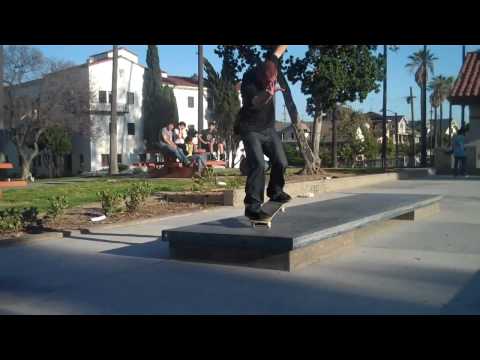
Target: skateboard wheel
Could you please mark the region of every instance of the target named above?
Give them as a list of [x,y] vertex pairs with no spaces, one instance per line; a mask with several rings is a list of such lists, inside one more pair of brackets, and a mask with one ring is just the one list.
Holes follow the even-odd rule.
[[267,226],[268,230],[269,229],[272,227],[271,223],[268,223]]
[[285,207],[282,207],[281,210],[282,213],[285,213],[286,211]]

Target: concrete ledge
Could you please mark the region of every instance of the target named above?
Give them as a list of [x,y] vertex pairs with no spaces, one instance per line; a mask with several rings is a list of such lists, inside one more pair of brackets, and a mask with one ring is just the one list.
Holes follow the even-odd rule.
[[294,271],[327,257],[348,246],[352,245],[356,239],[393,224],[400,224],[406,220],[417,220],[438,212],[440,196],[395,194],[360,194],[288,208],[286,213],[275,218],[272,230],[252,229],[247,219],[242,217],[223,219],[206,223],[162,231],[163,240],[168,241],[172,257],[176,259],[239,265],[287,271]]
[[[315,196],[323,193],[334,192],[338,192],[358,187],[369,186],[384,182],[398,180],[400,177],[399,173],[387,173],[383,174],[362,175],[351,177],[339,178],[328,180],[319,180],[287,183],[285,186],[285,191],[293,197],[300,197],[312,194]],[[243,202],[245,195],[244,189],[237,189],[233,190],[226,190],[224,193],[224,205],[229,206],[240,207],[244,206]]]

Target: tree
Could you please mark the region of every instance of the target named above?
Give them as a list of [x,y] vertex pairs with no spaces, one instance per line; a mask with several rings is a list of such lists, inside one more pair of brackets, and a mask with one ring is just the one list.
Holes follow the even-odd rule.
[[110,150],[109,175],[115,175],[119,173],[118,165],[117,146],[117,126],[118,120],[117,97],[118,73],[118,45],[113,45],[113,55],[112,78],[111,105],[111,120],[109,132],[110,132]]
[[171,120],[175,123],[178,123],[178,110],[175,97],[172,89],[168,85],[164,85],[162,79],[157,45],[148,45],[146,58],[147,66],[144,73],[142,110],[144,125],[144,138],[147,142],[147,146],[152,147],[159,141],[159,135],[161,128],[165,126],[167,121]]
[[65,128],[57,126],[53,126],[46,129],[39,139],[39,150],[42,157],[48,165],[49,173],[49,177],[59,176],[59,170],[62,168],[64,155],[65,155],[71,152],[72,148],[71,136]]
[[440,122],[438,132],[436,128],[434,138],[437,139],[438,137],[438,146],[442,146],[444,134],[442,120],[443,122],[443,102],[447,99],[451,92],[454,84],[455,80],[453,76],[446,77],[442,75],[437,76],[432,78],[428,86],[429,90],[432,90],[433,102],[432,104],[435,108],[435,123],[437,123],[437,116],[436,112],[438,107],[440,108]]
[[68,129],[69,131],[87,135],[92,130],[89,113],[92,95],[88,83],[88,77],[83,68],[79,67],[61,71],[73,65],[67,62],[48,59],[38,50],[29,46],[7,46],[5,50],[5,77],[4,81],[7,85],[5,89],[6,101],[6,127],[21,159],[22,178],[27,179],[31,174],[30,170],[32,161],[39,153],[39,140],[42,134],[50,127],[54,125]]
[[383,48],[383,104],[382,111],[383,115],[382,130],[382,160],[384,172],[387,167],[387,140],[386,142],[387,136],[387,111],[388,107],[387,102],[387,92],[388,76],[387,78],[388,70],[388,50],[397,51],[399,47],[397,46],[392,46],[384,45]]
[[[238,93],[235,86],[235,76],[232,76],[232,70],[228,69],[229,61],[224,57],[221,74],[218,74],[208,60],[204,59],[205,72],[207,73],[206,85],[210,93],[208,93],[213,104],[212,115],[212,119],[216,122],[218,131],[221,138],[225,139],[226,147],[226,154],[228,157],[231,151],[233,158],[238,145],[239,141],[238,137],[234,135],[233,127],[238,113],[240,109],[240,102]],[[230,158],[226,158],[228,165],[230,162]]]
[[412,73],[415,72],[415,80],[421,90],[421,121],[422,125],[421,132],[421,145],[422,149],[421,154],[421,162],[422,166],[426,166],[427,139],[426,120],[426,87],[428,80],[428,73],[434,74],[434,61],[439,59],[424,46],[424,49],[416,52],[409,56],[409,62],[405,66],[410,69]]
[[364,137],[364,141],[363,143],[364,149],[363,153],[368,160],[376,160],[378,156],[379,152],[379,145],[373,133],[373,129],[371,125],[366,127],[365,123],[362,127],[362,133]]
[[[365,154],[366,146],[365,140],[366,136],[369,132],[368,129],[371,128],[371,122],[367,115],[361,112],[353,110],[351,108],[343,106],[344,107],[339,107],[338,114],[339,123],[338,130],[339,135],[342,140],[342,144],[339,150],[339,154],[342,159],[353,166],[358,155]],[[375,152],[378,152],[378,146],[375,146]]]
[[362,154],[364,152],[362,134],[359,134],[363,124],[363,120],[361,114],[343,106],[339,112],[339,123],[338,130],[339,134],[342,139],[342,145],[340,148],[339,154],[342,159],[354,167],[355,161],[358,155]]
[[[289,66],[287,72],[289,79],[294,83],[300,80],[302,92],[307,95],[307,112],[316,117],[323,112],[334,112],[332,117],[335,121],[335,110],[338,104],[342,104],[348,101],[352,102],[357,100],[361,102],[373,91],[379,92],[379,81],[383,79],[382,68],[383,62],[381,56],[373,54],[377,47],[373,45],[310,45],[308,51],[302,59],[290,57],[288,61]],[[332,145],[335,149],[335,140]],[[335,154],[333,160],[335,164]]]

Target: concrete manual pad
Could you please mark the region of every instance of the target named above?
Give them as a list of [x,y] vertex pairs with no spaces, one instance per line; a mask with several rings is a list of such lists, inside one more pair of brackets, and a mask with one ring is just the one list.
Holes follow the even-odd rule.
[[249,220],[245,217],[228,218],[194,225],[166,230],[162,231],[162,239],[169,242],[171,248],[180,247],[195,247],[249,249],[259,249],[277,254],[294,250],[338,235],[367,225],[374,222],[396,218],[422,208],[438,203],[442,196],[398,194],[358,194],[336,199],[321,201],[299,206],[287,207],[286,212],[279,214],[272,220],[272,229],[260,228],[253,229]]

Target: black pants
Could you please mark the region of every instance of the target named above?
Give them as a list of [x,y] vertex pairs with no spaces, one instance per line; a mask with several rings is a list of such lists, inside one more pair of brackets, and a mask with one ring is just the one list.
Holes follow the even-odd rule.
[[267,129],[259,132],[249,131],[251,132],[242,132],[241,136],[246,153],[246,157],[248,164],[248,172],[246,185],[245,189],[246,195],[244,202],[247,206],[256,207],[261,205],[264,201],[265,177],[265,165],[264,154],[270,159],[271,169],[270,178],[267,190],[267,196],[272,197],[282,192],[285,184],[284,174],[288,165],[287,160],[280,138],[274,129]]
[[460,171],[460,175],[462,176],[466,175],[466,168],[465,164],[466,162],[466,158],[464,157],[455,157],[454,160],[454,176],[458,176],[459,174],[459,169]]

